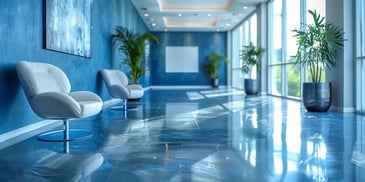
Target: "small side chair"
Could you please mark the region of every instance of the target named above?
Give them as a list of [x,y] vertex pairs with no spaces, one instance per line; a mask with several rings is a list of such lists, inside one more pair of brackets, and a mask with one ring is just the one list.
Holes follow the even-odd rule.
[[139,85],[134,84],[130,84],[128,83],[128,79],[125,73],[119,70],[111,69],[102,69],[101,72],[102,77],[105,82],[106,86],[111,97],[115,99],[119,99],[124,100],[124,105],[123,107],[126,112],[127,108],[127,101],[130,100],[135,100],[139,99],[144,95],[144,91],[142,87]]

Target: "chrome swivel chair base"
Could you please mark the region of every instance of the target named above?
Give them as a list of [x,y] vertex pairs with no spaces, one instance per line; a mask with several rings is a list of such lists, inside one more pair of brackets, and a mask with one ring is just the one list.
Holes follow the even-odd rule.
[[60,130],[52,131],[44,133],[38,135],[37,139],[41,141],[50,142],[66,142],[71,141],[82,140],[90,138],[94,135],[93,132],[89,131],[90,130],[76,129],[69,129],[69,125],[68,120],[64,120],[63,123],[64,130]]

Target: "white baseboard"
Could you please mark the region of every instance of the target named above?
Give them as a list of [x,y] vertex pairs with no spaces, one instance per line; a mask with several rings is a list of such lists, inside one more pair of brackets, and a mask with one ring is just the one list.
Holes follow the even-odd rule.
[[[151,86],[149,87],[153,90],[183,90],[188,89],[186,90],[195,89],[210,89],[213,87],[209,85],[201,85],[197,86],[191,85],[180,85],[178,86]],[[227,86],[223,85],[221,86],[218,87],[220,88],[227,88]]]
[[[44,131],[58,126],[61,126],[62,124],[61,120],[43,120],[36,122],[7,132],[0,134],[0,150],[7,147],[27,139]],[[122,101],[119,99],[110,99],[112,100],[104,101],[103,104],[103,109],[110,107]]]
[[331,106],[330,110],[332,111],[339,112],[347,113],[351,113],[355,112],[355,108],[353,107],[345,107]]
[[2,149],[19,142],[29,138],[43,131],[38,130],[41,129],[53,128],[62,125],[62,122],[59,120],[44,120],[16,129],[0,134],[0,149]]
[[118,99],[109,99],[111,100],[103,101],[103,104],[102,109],[104,109],[115,105],[123,101],[124,100]]
[[147,87],[142,88],[144,89],[144,91],[152,90],[151,89],[151,87],[149,86]]
[[269,94],[266,92],[260,92],[261,97],[262,96],[265,96]]

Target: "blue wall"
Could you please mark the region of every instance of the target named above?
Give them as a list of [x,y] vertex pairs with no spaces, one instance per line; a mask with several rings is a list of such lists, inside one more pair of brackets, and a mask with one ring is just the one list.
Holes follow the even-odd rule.
[[[129,0],[93,0],[92,15],[92,58],[90,59],[42,49],[42,0],[0,0],[0,134],[32,123],[38,121],[42,120],[33,113],[27,102],[22,89],[19,84],[15,69],[16,63],[21,60],[47,62],[55,65],[61,68],[69,77],[73,91],[80,90],[89,90],[95,92],[105,100],[111,99],[110,98],[98,72],[102,68],[112,68],[112,49],[110,35],[114,33],[114,29],[116,25],[128,27],[137,32],[146,32],[147,29]],[[145,86],[149,85],[150,78],[146,78]]]
[[[208,56],[213,50],[222,55],[227,55],[227,45],[226,40],[227,38],[226,33],[216,32],[161,32],[159,33],[154,33],[160,40],[159,44],[152,45],[151,52],[151,67],[152,71],[151,84],[154,86],[203,86],[210,85],[211,81],[204,69],[204,65],[206,62]],[[199,73],[166,73],[165,68],[165,55],[166,57],[165,48],[167,46],[198,46],[199,50]],[[226,85],[227,81],[225,71],[226,73],[226,64],[222,63],[220,67],[219,74],[220,78],[219,79],[220,85]]]

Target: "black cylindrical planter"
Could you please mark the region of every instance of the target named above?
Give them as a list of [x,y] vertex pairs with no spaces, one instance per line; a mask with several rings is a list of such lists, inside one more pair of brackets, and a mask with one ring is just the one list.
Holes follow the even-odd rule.
[[304,106],[308,111],[313,112],[324,112],[328,111],[331,105],[332,98],[331,83],[332,82],[324,82],[318,83],[310,82],[307,82],[303,83],[303,92],[302,90],[303,98],[303,102]]
[[215,79],[211,79],[211,84],[213,88],[218,88],[219,86],[219,79],[217,78]]
[[259,90],[258,87],[258,83],[256,79],[244,79],[244,85],[245,91],[247,95],[253,95],[257,94]]

